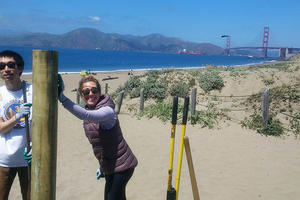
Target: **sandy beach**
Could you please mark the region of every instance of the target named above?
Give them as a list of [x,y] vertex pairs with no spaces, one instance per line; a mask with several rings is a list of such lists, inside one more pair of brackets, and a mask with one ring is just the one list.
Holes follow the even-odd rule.
[[[186,128],[186,134],[189,138],[196,177],[201,200],[300,200],[300,138],[296,139],[291,133],[282,137],[264,136],[252,130],[244,128],[232,119],[220,124],[218,128],[201,128],[201,126],[188,124]],[[170,122],[164,123],[156,118],[149,119],[144,117],[139,119],[127,110],[127,105],[132,101],[124,99],[119,118],[124,137],[137,157],[139,162],[134,174],[127,186],[127,200],[159,200],[166,199],[171,126]],[[58,131],[57,136],[58,152],[57,156],[56,199],[61,200],[103,200],[104,180],[96,180],[96,171],[98,167],[98,163],[93,154],[92,149],[83,131],[82,122],[64,109],[59,102],[58,111]],[[225,86],[221,92],[215,93],[223,96],[253,94],[261,91],[266,86],[260,77],[262,73],[267,75],[275,74],[276,81],[272,86],[285,84],[293,84],[300,75],[300,70],[292,72],[277,71],[273,69],[262,69],[263,71],[253,71],[244,76],[235,77],[224,74]],[[186,200],[192,200],[193,196],[186,158],[184,151],[180,181],[179,199]],[[130,77],[126,72],[109,72],[105,73],[97,73],[96,77],[100,80],[108,76],[119,78],[100,82],[103,90],[106,82],[109,86],[109,92],[113,91],[121,84],[125,83]],[[72,90],[76,88],[80,79],[80,74],[64,74],[63,79],[65,83],[65,95],[75,101],[77,96]],[[175,182],[181,125],[178,125],[176,129],[173,181],[175,187]],[[14,200],[21,199],[20,191],[17,179],[13,185],[9,199]],[[232,117],[236,119],[241,119],[245,116],[241,113],[235,112]],[[31,75],[24,75],[23,79],[31,82]],[[135,76],[145,72],[134,72]],[[201,107],[197,104],[197,109]]]

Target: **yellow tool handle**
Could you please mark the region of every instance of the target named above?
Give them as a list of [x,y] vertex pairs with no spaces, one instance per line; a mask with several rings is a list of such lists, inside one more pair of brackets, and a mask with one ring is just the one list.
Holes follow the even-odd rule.
[[188,114],[189,99],[188,95],[186,98],[185,96],[184,103],[183,117],[182,124],[181,135],[180,139],[179,154],[177,166],[176,184],[175,186],[176,194],[176,200],[178,200],[179,186],[180,181],[181,167],[182,163],[183,147],[183,139],[185,135],[186,129],[187,118]]

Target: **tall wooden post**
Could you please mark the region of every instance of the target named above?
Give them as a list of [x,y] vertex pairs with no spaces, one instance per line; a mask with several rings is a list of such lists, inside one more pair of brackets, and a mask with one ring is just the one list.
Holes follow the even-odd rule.
[[76,91],[76,100],[77,104],[80,104],[80,96],[79,91]]
[[140,112],[143,112],[144,110],[144,89],[143,87],[140,91]]
[[262,94],[262,125],[264,129],[267,125],[269,117],[269,103],[270,99],[269,94],[269,88],[265,88]]
[[118,114],[120,113],[120,111],[123,99],[124,95],[124,91],[125,93],[124,89],[123,91],[121,91],[118,99],[117,106],[115,109],[115,113]]
[[51,200],[55,199],[56,193],[56,166],[57,144],[57,92],[58,80],[57,76],[58,68],[58,54],[56,51],[38,50],[33,50],[33,106],[32,147],[33,153],[32,151],[31,192],[31,200]]
[[193,88],[192,90],[191,97],[191,115],[195,115],[196,107],[196,103],[197,97],[196,99],[197,95],[196,97],[197,92],[197,88]]
[[108,83],[106,83],[105,86],[105,94],[108,94]]

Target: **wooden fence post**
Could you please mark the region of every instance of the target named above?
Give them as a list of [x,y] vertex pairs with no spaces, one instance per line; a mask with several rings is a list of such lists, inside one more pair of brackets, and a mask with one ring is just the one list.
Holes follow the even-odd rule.
[[117,104],[116,111],[115,110],[116,114],[117,114],[121,113],[120,112],[121,107],[123,98],[124,96],[124,91],[121,91],[119,97]]
[[140,111],[141,113],[144,109],[144,89],[143,87],[140,91]]
[[77,104],[80,104],[80,95],[78,90],[76,90],[76,100]]
[[33,50],[33,103],[32,148],[31,185],[31,200],[53,200],[56,196],[56,177],[57,143],[57,97],[58,79],[57,75],[58,69],[58,54],[56,51],[40,50]]
[[191,115],[195,115],[196,107],[196,100],[197,88],[193,88],[192,90],[191,97]]
[[269,94],[269,88],[268,88],[264,89],[264,90],[262,94],[262,126],[265,128],[268,122],[269,116],[269,103],[270,99]]
[[105,94],[109,93],[108,92],[108,83],[105,83]]

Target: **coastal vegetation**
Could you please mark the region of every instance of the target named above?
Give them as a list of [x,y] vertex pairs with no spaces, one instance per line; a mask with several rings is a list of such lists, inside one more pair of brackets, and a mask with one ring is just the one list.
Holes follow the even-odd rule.
[[[242,127],[254,130],[258,133],[268,136],[280,136],[292,134],[298,137],[300,133],[300,71],[300,58],[294,58],[289,61],[269,63],[257,66],[243,67],[208,66],[202,69],[184,70],[177,70],[173,69],[149,71],[140,76],[134,76],[116,90],[112,96],[116,99],[120,91],[124,90],[128,100],[125,107],[137,117],[156,117],[164,122],[171,121],[172,101],[172,96],[184,97],[190,95],[193,88],[197,89],[197,104],[194,116],[189,113],[188,120],[191,125],[203,128],[221,128],[222,124],[228,124],[232,122],[240,124]],[[269,113],[268,121],[264,127],[262,124],[262,113],[261,109],[262,99],[262,90],[268,87],[270,92]],[[143,111],[139,111],[139,95],[142,88],[144,89],[145,107]],[[180,120],[182,111],[183,99],[180,97],[179,104],[178,115]]]

